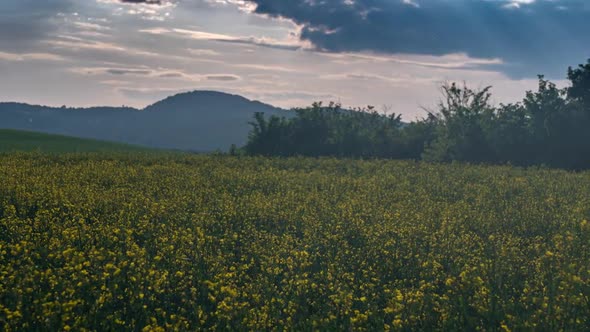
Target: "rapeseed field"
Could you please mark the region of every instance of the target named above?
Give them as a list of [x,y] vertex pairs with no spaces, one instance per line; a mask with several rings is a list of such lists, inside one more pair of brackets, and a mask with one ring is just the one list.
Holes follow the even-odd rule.
[[557,170],[437,164],[395,161],[360,161],[304,158],[276,159],[219,156],[82,154],[63,155],[0,154],[0,331],[57,331],[280,330],[299,331],[320,330],[397,331],[409,330],[552,331],[590,331],[590,172],[573,173]]

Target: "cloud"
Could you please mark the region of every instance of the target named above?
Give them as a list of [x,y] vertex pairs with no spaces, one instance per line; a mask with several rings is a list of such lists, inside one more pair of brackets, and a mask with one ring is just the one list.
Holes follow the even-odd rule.
[[586,0],[539,0],[535,1],[487,0],[414,0],[410,1],[392,0],[288,0],[247,0],[255,5],[254,12],[266,16],[289,19],[301,27],[300,39],[311,43],[318,49],[333,52],[353,52],[368,51],[392,54],[424,54],[431,55],[464,54],[473,58],[500,59],[502,63],[480,64],[492,68],[497,68],[514,77],[532,76],[552,68],[547,74],[563,76],[565,66],[582,62],[590,53],[590,3]]
[[[231,82],[241,80],[240,76],[233,74],[208,74],[186,73],[176,70],[157,68],[152,69],[145,66],[139,67],[79,67],[71,68],[70,72],[80,75],[101,76],[113,76],[126,77],[131,82],[138,78],[149,78],[155,81],[155,79],[165,79],[178,81],[179,80],[188,82],[209,81]],[[0,53],[0,61],[2,58],[2,53]],[[120,83],[121,81],[114,81]]]
[[158,74],[158,77],[161,78],[182,78],[186,77],[186,75],[182,73],[178,72],[166,72],[164,73]]
[[156,5],[154,6],[169,5],[176,1],[168,0],[97,0],[98,2],[107,3],[118,3],[127,4],[134,5],[132,4],[147,5]]
[[165,35],[196,40],[202,40],[236,44],[251,45],[261,47],[278,49],[283,50],[298,50],[310,47],[306,43],[295,40],[282,41],[269,38],[248,37],[240,36],[234,36],[226,34],[213,33],[204,31],[186,29],[176,28],[171,29],[165,28],[158,27],[154,28],[141,29],[139,32],[155,35]]
[[41,40],[59,28],[59,24],[55,20],[58,13],[65,11],[72,7],[72,0],[0,0],[0,49],[16,51],[29,50],[37,41]]
[[220,53],[216,51],[209,49],[196,49],[190,48],[187,50],[191,55],[198,56],[216,56],[220,55]]
[[[103,75],[116,76],[141,77],[172,79],[181,79],[189,81],[200,81],[204,76],[187,74],[177,70],[161,69],[152,69],[145,66],[140,67],[75,67],[70,69],[71,72],[81,75],[86,75],[99,76]],[[1,58],[1,52],[0,54],[0,60]]]
[[226,82],[231,81],[235,81],[240,80],[240,77],[235,75],[231,75],[221,74],[219,75],[207,75],[204,77],[208,80],[219,81],[224,81]]
[[111,68],[105,70],[106,73],[114,75],[148,75],[152,74],[152,71],[148,70],[142,70],[122,69],[115,69]]
[[441,69],[480,69],[483,67],[503,64],[502,59],[485,59],[471,58],[467,55],[463,53],[455,54],[448,54],[440,56],[420,55],[382,55],[366,53],[323,53],[323,55],[333,59],[334,63],[346,64],[350,65],[357,64],[361,62],[370,63],[380,63],[378,64],[394,63],[421,67]]
[[4,52],[0,51],[0,61],[4,60],[5,61],[32,61],[30,60],[39,61],[61,61],[66,60],[61,56],[56,54],[48,53],[24,53],[26,54]]
[[258,71],[271,71],[275,72],[294,73],[301,72],[304,70],[301,68],[291,68],[283,66],[274,65],[260,64],[236,64],[232,66],[234,67],[248,69],[252,69]]
[[158,0],[120,0],[120,2],[127,3],[135,3],[152,4],[158,5],[162,4],[162,1]]
[[115,10],[115,15],[127,14],[137,16],[147,21],[164,21],[170,17],[170,11],[176,7],[178,1],[168,0],[93,0],[99,3],[115,5],[111,7]]

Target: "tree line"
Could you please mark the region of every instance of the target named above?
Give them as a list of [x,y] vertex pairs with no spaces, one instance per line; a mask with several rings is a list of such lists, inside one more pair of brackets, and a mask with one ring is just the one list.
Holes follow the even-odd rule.
[[242,150],[248,155],[281,156],[325,156],[355,158],[375,158],[410,159],[440,162],[458,161],[476,163],[511,164],[521,166],[541,165],[571,169],[590,169],[590,58],[586,64],[568,68],[567,77],[570,83],[568,87],[560,88],[540,75],[537,91],[528,91],[521,102],[496,105],[491,104],[491,86],[478,90],[454,83],[442,85],[443,97],[437,107],[425,117],[409,123],[404,123],[398,114],[381,114],[372,107],[358,109],[347,109],[336,103],[324,104],[315,102],[311,107],[294,109],[293,116],[287,117],[272,116],[267,118],[261,113],[255,114],[247,143]]

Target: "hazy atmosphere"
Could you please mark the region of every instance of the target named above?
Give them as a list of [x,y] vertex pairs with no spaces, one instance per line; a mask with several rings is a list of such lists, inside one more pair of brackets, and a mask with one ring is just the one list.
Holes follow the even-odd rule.
[[590,54],[590,36],[585,31],[590,31],[590,3],[584,0],[476,0],[438,1],[404,0],[329,0],[321,1],[221,0],[135,1],[101,0],[2,0],[0,4],[0,100],[59,106],[125,105],[143,107],[164,97],[180,92],[198,89],[215,90],[238,94],[280,107],[305,106],[316,100],[337,101],[349,106],[383,105],[409,119],[425,114],[420,108],[434,105],[438,97],[440,83],[444,81],[465,81],[473,87],[493,85],[494,102],[518,101],[525,91],[536,87],[538,74],[544,74],[559,85],[565,85],[566,67],[577,65]]

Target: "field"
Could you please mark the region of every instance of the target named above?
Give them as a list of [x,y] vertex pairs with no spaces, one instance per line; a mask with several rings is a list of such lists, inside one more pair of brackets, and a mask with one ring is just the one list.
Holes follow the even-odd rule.
[[34,132],[5,129],[0,129],[0,153],[5,152],[18,152],[27,151],[32,152],[55,153],[92,152],[105,152],[148,151],[149,149],[141,147],[119,143],[88,139],[76,138],[72,137]]
[[303,158],[277,159],[212,156],[121,154],[5,154],[0,156],[0,331],[31,330],[249,330],[501,330],[590,331],[590,172],[572,173],[556,170],[433,164],[395,161],[359,161]]

